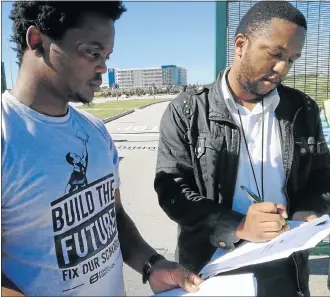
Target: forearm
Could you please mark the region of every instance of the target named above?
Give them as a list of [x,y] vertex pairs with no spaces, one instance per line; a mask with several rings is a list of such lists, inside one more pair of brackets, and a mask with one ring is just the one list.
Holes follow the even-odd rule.
[[2,283],[1,291],[1,295],[4,296],[25,296],[17,286],[18,285],[14,284],[1,270],[1,285]]
[[[310,173],[310,177],[303,190],[296,194],[296,200],[298,201],[297,206],[293,208],[292,213],[293,217],[295,213],[304,211],[313,212],[317,215],[330,214],[330,165],[320,170],[315,170]],[[325,161],[323,164],[327,164]]]
[[5,297],[8,296],[8,297],[11,296],[25,296],[25,295],[19,292],[8,288],[2,287],[1,288],[1,295]]
[[142,274],[143,267],[145,262],[153,255],[157,253],[142,237],[139,232],[131,218],[127,214],[123,208],[121,211],[117,213],[117,225],[120,243],[124,261],[125,263],[138,272]]
[[293,215],[298,212],[305,211],[313,212],[318,215],[327,213],[330,214],[330,153],[326,143],[322,128],[318,106],[314,102],[316,111],[315,120],[315,138],[317,142],[317,150],[311,157],[311,167],[307,181],[304,183],[304,187],[297,195],[297,206],[292,210]]
[[194,186],[190,185],[181,178],[174,178],[172,174],[166,174],[164,170],[160,173],[156,173],[155,185],[155,189],[158,195],[159,203],[162,208],[169,217],[184,228],[198,234],[217,248],[220,242],[224,242],[227,248],[233,248],[233,244],[238,241],[236,234],[239,225],[244,217],[242,214],[235,212],[221,204],[213,201],[199,194],[193,190]]
[[299,218],[311,215],[321,216],[325,214],[326,214],[330,215],[330,192],[328,193],[324,193],[322,194],[318,193],[314,194],[310,193],[303,195],[298,195],[298,197],[303,198],[300,200],[302,200],[297,207],[293,208],[293,209],[290,216],[293,220],[297,220],[297,218]]

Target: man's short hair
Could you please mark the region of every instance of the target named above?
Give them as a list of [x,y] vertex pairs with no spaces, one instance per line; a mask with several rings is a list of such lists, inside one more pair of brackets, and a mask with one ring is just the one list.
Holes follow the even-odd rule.
[[121,1],[83,1],[79,2],[71,1],[21,1],[14,3],[10,16],[10,18],[13,22],[13,33],[12,39],[16,44],[17,57],[19,65],[21,64],[24,53],[27,47],[26,36],[26,32],[30,26],[34,26],[44,34],[55,40],[60,39],[68,29],[74,28],[78,23],[80,16],[87,12],[98,13],[115,21],[119,19],[122,14],[126,10]]
[[250,8],[241,20],[237,28],[235,36],[241,33],[247,36],[253,36],[263,34],[267,28],[265,25],[269,24],[273,18],[277,18],[291,22],[306,29],[307,31],[307,24],[306,20],[304,16],[300,11],[287,1],[260,1]]

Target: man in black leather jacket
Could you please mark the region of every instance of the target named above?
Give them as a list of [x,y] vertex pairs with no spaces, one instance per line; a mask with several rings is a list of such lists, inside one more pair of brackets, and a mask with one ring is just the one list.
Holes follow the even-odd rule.
[[[261,1],[252,7],[240,22],[234,42],[235,55],[233,65],[220,73],[216,82],[195,92],[184,92],[171,102],[164,114],[161,123],[155,186],[160,205],[167,215],[179,225],[177,256],[180,263],[197,273],[210,259],[216,248],[233,249],[244,240],[255,242],[267,241],[290,229],[285,224],[285,218],[303,221],[312,221],[315,217],[329,212],[330,190],[330,162],[329,151],[323,135],[317,103],[305,94],[281,84],[295,60],[300,57],[305,42],[307,23],[301,12],[285,1]],[[254,272],[258,281],[258,296],[309,296],[308,277],[308,253],[296,253],[290,258],[244,268],[234,272]],[[249,201],[240,189],[241,183],[257,192],[264,202],[255,204]]]

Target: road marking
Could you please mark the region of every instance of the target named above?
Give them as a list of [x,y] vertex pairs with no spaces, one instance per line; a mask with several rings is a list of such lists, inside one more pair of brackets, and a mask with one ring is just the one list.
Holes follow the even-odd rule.
[[138,132],[146,131],[155,132],[159,132],[159,126],[147,127],[149,126],[127,126],[129,127],[121,128],[123,127],[119,127],[115,130],[120,131],[130,131],[130,130]]

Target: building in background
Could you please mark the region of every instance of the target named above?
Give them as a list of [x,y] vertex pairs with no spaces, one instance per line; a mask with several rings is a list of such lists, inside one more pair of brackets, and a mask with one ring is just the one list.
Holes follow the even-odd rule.
[[179,86],[187,84],[187,70],[182,67],[178,67],[175,65],[166,65],[160,67],[140,68],[120,69],[116,68],[114,69],[112,68],[108,70],[109,87],[112,88],[114,84],[118,85],[121,89],[140,88],[161,87],[170,85]]
[[2,93],[7,90],[6,79],[5,67],[4,62],[1,62],[1,93]]
[[115,80],[117,84],[118,84],[120,88],[146,88],[154,86],[158,87],[163,85],[162,80],[162,69],[159,67],[153,67],[151,68],[143,68],[121,69],[115,69]]
[[182,67],[178,67],[179,71],[179,80],[178,84],[181,86],[183,86],[187,85],[187,71],[186,69]]
[[164,65],[166,66],[161,66],[163,71],[162,70],[163,78],[163,84],[166,85],[173,85],[178,86],[179,84],[179,68],[175,65]]
[[113,88],[114,87],[116,82],[115,77],[115,69],[113,68],[109,68],[108,71],[108,78],[109,88]]

